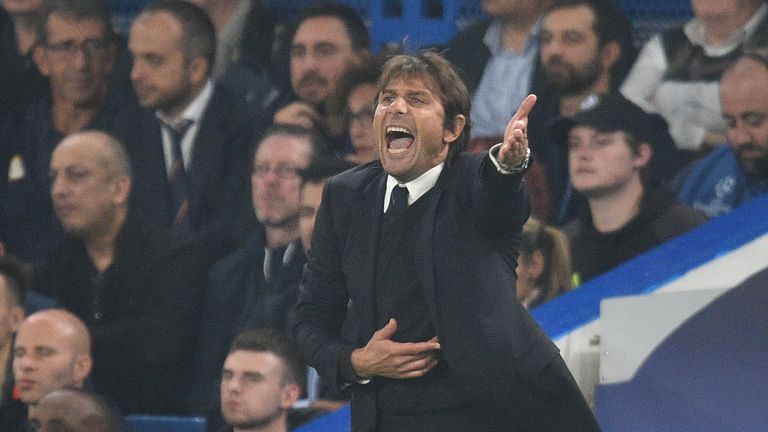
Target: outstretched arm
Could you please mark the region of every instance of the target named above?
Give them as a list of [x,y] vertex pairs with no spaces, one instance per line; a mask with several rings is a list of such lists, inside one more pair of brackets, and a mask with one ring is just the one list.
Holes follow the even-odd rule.
[[508,123],[505,129],[503,142],[498,153],[498,160],[502,167],[509,169],[519,167],[522,163],[528,151],[527,127],[529,114],[535,104],[537,99],[535,95],[531,94],[526,97]]

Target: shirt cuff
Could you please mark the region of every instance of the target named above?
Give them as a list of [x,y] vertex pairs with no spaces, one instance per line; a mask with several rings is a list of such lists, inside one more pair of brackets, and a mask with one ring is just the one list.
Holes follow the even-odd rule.
[[499,162],[498,157],[498,152],[503,143],[499,143],[492,146],[489,150],[489,156],[497,171],[502,174],[506,175],[517,174],[525,171],[528,167],[530,159],[530,148],[526,148],[526,154],[523,160],[519,166],[515,167],[508,167],[504,166]]

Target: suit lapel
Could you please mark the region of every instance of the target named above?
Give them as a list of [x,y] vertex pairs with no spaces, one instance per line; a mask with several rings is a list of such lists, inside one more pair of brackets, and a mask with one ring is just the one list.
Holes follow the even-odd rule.
[[348,272],[350,289],[359,303],[361,335],[367,339],[376,330],[375,275],[380,226],[382,221],[384,192],[386,175],[382,173],[371,181],[353,203],[352,222],[349,233],[348,250],[351,256],[347,256],[345,261],[349,263]]

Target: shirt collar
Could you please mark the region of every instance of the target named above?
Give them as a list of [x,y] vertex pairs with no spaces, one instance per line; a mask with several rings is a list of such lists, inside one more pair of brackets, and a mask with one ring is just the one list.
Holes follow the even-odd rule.
[[708,44],[705,37],[705,33],[703,23],[699,20],[695,18],[688,22],[683,29],[686,36],[691,42],[704,48],[706,55],[715,56],[725,55],[750,38],[757,30],[758,25],[760,24],[768,12],[768,6],[764,2],[756,12],[744,25],[734,32],[730,36],[726,41],[716,45]]
[[161,111],[156,111],[156,116],[161,120],[171,125],[175,126],[179,123],[181,119],[189,120],[197,124],[201,119],[204,112],[212,96],[213,90],[213,83],[208,79],[202,90],[183,111],[179,116],[172,118]]
[[384,213],[388,208],[391,194],[394,187],[399,184],[407,188],[409,193],[408,198],[408,204],[409,206],[435,186],[445,163],[440,163],[427,171],[412,181],[402,184],[398,183],[396,179],[390,175],[387,176],[387,182],[384,203]]

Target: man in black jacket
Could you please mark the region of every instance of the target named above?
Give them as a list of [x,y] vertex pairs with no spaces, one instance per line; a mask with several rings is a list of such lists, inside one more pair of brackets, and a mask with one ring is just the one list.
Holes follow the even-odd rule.
[[175,241],[167,232],[150,229],[129,212],[128,199],[132,184],[130,165],[126,152],[118,141],[103,132],[87,131],[67,137],[54,151],[51,162],[52,198],[57,216],[67,234],[62,244],[53,253],[36,281],[37,289],[52,296],[86,322],[92,332],[95,366],[93,377],[98,391],[114,400],[125,413],[181,413],[181,388],[185,384],[190,364],[206,272],[201,251],[192,244]]

